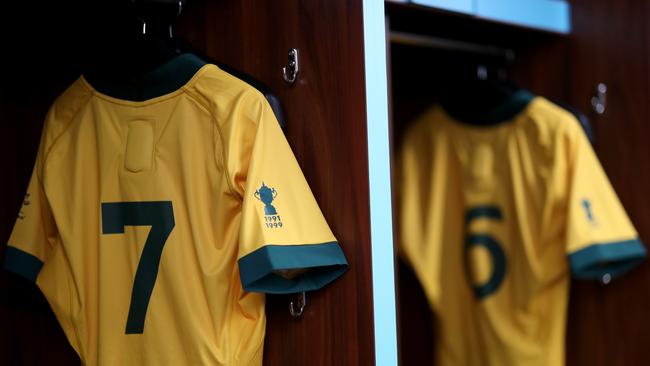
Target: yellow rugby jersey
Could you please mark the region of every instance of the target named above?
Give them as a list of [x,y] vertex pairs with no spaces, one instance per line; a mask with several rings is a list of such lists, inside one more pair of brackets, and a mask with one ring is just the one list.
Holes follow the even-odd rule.
[[565,363],[564,345],[570,277],[610,280],[640,263],[646,252],[580,126],[573,116],[546,100],[523,91],[515,94],[489,118],[504,121],[491,126],[468,125],[454,119],[438,105],[422,115],[407,133],[399,157],[399,198],[401,234],[400,251],[413,268],[436,315],[438,330],[436,334],[436,366],[463,365],[535,365],[558,366]]
[[8,244],[4,267],[36,282],[53,309],[70,343],[86,365],[261,365],[265,324],[265,293],[291,293],[318,289],[340,276],[348,265],[316,202],[265,98],[252,87],[192,55],[182,55],[132,83],[105,80],[100,88],[81,77],[59,97],[49,111],[28,192]]

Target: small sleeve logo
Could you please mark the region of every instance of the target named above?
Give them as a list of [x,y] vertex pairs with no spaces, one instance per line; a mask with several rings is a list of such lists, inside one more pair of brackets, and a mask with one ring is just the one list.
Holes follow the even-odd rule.
[[597,226],[597,221],[596,223],[595,217],[593,213],[592,204],[590,200],[586,198],[583,198],[581,202],[583,208],[587,219],[593,226]]
[[21,209],[18,214],[18,219],[23,220],[27,217],[26,216],[23,210],[24,207],[29,205],[31,204],[30,197],[30,193],[26,193],[22,204]]
[[276,209],[272,204],[273,200],[278,196],[278,191],[274,188],[267,186],[263,181],[260,188],[254,192],[254,197],[260,201],[264,204],[265,221],[267,228],[282,228],[282,223],[281,219]]

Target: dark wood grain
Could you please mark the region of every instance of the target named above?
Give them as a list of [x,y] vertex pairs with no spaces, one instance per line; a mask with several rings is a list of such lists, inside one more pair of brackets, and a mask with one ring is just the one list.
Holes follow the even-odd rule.
[[[573,34],[570,40],[567,62],[569,69],[568,98],[572,104],[586,110],[590,109],[590,99],[598,82],[605,82],[608,87],[608,106],[605,114],[599,117],[592,114],[596,136],[595,149],[619,197],[643,240],[650,244],[650,206],[645,198],[650,184],[650,147],[648,143],[650,112],[648,101],[650,97],[650,71],[648,62],[650,33],[647,22],[649,11],[648,2],[610,0],[572,1],[574,11]],[[575,282],[572,287],[569,329],[567,337],[568,364],[583,365],[646,365],[650,359],[650,348],[647,341],[650,337],[650,319],[647,315],[650,303],[650,266],[646,261],[641,267],[607,286]]]
[[[298,1],[243,0],[239,1],[196,1],[188,6],[187,21],[179,29],[196,46],[206,51],[209,56],[250,74],[271,87],[282,100],[286,115],[286,135],[325,217],[339,240],[350,263],[350,271],[341,279],[323,290],[308,294],[309,304],[303,317],[297,320],[289,317],[287,297],[268,297],[267,312],[268,317],[265,356],[265,365],[374,365],[371,268],[370,253],[368,177],[366,134],[361,1],[334,0]],[[282,80],[281,68],[286,65],[288,48],[300,49],[302,70],[297,85],[289,86]]]

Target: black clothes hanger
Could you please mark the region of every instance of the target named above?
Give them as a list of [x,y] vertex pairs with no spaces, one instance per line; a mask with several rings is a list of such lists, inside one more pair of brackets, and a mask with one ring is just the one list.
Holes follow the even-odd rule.
[[89,50],[83,72],[85,79],[98,91],[116,98],[134,101],[142,101],[172,92],[187,83],[203,64],[196,59],[182,56],[173,36],[172,27],[183,6],[183,0],[122,0],[103,4],[102,13],[97,15],[97,23],[94,28],[96,41],[91,43],[94,47]]
[[[392,43],[409,46],[400,50],[399,55],[407,55],[408,66],[417,65],[411,69],[425,69],[431,66],[427,59],[435,59],[433,79],[420,75],[418,82],[432,83],[431,88],[438,97],[437,100],[449,114],[457,120],[470,124],[487,126],[508,120],[522,110],[534,96],[508,78],[505,66],[514,61],[516,55],[512,49],[443,38],[395,31],[390,31],[390,39]],[[576,109],[565,103],[552,101],[557,105],[573,114],[580,123],[590,141],[594,142],[594,133],[588,117]],[[423,58],[421,49],[436,50]],[[398,64],[399,59],[394,57],[394,66]],[[411,47],[417,51],[413,54]]]
[[509,119],[521,111],[532,98],[530,94],[524,91],[515,83],[508,79],[503,64],[505,60],[498,58],[466,58],[452,58],[448,64],[444,66],[448,71],[443,75],[444,91],[441,95],[440,102],[444,109],[454,118],[466,123],[476,125],[492,125]]
[[[107,86],[108,90],[126,89],[112,87],[116,84],[133,86],[137,89],[146,89],[150,74],[173,63],[180,64],[185,68],[178,77],[192,78],[192,69],[200,67],[199,62],[215,64],[225,71],[249,84],[261,92],[269,103],[281,127],[285,126],[284,113],[279,99],[266,85],[247,74],[223,63],[210,59],[188,43],[174,36],[173,25],[185,6],[187,0],[124,0],[104,5],[99,24],[95,25],[98,40],[90,50],[84,69],[84,77],[93,85]],[[142,92],[128,95],[130,100],[142,100],[152,97],[150,93]],[[186,57],[178,63],[178,57],[185,54],[194,54],[196,58]],[[179,86],[184,84],[182,80],[175,84]],[[168,85],[175,86],[174,82]]]
[[[449,82],[449,92],[442,95],[441,100],[442,107],[453,117],[458,120],[469,124],[486,126],[509,120],[524,109],[534,95],[518,86],[514,81],[508,79],[505,69],[496,64],[488,64],[471,62],[463,64],[460,60],[460,66],[456,65],[455,68],[466,68],[459,73],[449,73],[457,82]],[[594,143],[594,132],[589,118],[583,113],[566,103],[555,100],[550,100],[556,105],[572,114],[579,122],[590,142]]]
[[[457,84],[450,83],[449,93],[445,93],[441,99],[442,106],[451,116],[463,122],[475,125],[492,125],[510,119],[523,110],[534,95],[518,86],[515,82],[509,79],[503,68],[493,66],[489,67],[479,63],[476,67],[476,78],[472,77],[470,71],[465,71],[465,78],[460,78]],[[590,142],[594,143],[594,132],[590,120],[586,115],[570,105],[556,100],[550,100],[556,105],[572,114],[579,122]]]
[[133,77],[147,73],[161,66],[180,54],[179,50],[175,48],[171,27],[182,8],[183,1],[163,0],[123,0],[110,4],[104,3],[96,16],[97,22],[94,26],[94,39],[91,45],[84,69],[86,75],[92,75],[99,78],[124,78]]

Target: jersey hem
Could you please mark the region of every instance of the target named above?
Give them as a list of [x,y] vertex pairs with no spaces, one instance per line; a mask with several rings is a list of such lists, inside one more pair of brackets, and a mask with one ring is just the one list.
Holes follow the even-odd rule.
[[[323,287],[341,276],[349,267],[342,250],[336,241],[318,244],[288,245],[266,245],[243,257],[238,260],[241,280],[244,290],[251,292],[260,292],[278,294],[284,294],[317,290]],[[293,270],[295,269],[309,269],[305,273],[295,278],[289,279],[273,272],[280,270]]]
[[638,238],[630,240],[604,243],[596,243],[568,255],[573,277],[579,279],[600,279],[604,276],[609,274],[612,278],[618,277],[639,265],[645,259],[647,252],[642,242]]
[[12,246],[7,246],[4,262],[4,269],[19,275],[32,282],[36,282],[36,279],[42,268],[44,262],[31,254]]

